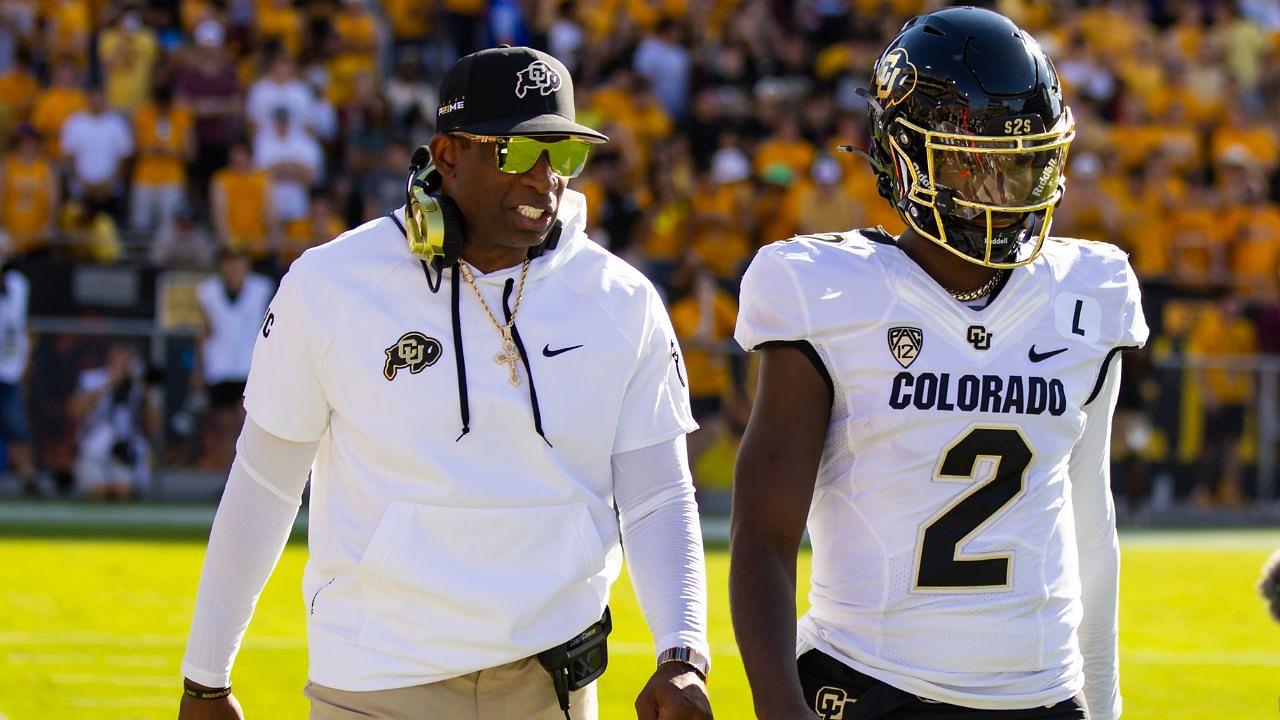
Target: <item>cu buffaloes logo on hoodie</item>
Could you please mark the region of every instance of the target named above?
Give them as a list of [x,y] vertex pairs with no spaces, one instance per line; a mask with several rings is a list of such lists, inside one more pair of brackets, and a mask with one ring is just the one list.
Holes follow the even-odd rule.
[[387,381],[393,381],[401,368],[408,368],[411,374],[416,374],[435,363],[442,354],[441,344],[435,339],[416,331],[404,333],[393,345],[384,349],[386,358],[383,373]]

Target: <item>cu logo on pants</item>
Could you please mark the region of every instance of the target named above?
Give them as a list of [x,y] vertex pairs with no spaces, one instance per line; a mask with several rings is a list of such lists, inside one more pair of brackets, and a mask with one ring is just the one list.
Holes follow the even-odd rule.
[[849,698],[847,693],[844,689],[830,686],[825,686],[819,689],[815,697],[815,710],[819,718],[823,720],[843,720],[846,705],[853,704],[857,700]]

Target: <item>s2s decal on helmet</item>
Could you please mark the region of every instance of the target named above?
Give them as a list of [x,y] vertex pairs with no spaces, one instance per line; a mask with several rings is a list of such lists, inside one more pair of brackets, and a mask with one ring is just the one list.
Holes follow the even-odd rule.
[[884,108],[892,107],[906,99],[915,89],[917,78],[917,69],[911,61],[905,48],[897,48],[884,55],[877,64],[875,70],[875,96]]
[[524,98],[529,90],[537,90],[544,96],[549,95],[559,90],[562,84],[562,79],[558,72],[545,62],[538,59],[517,74],[517,82],[515,93],[519,98]]

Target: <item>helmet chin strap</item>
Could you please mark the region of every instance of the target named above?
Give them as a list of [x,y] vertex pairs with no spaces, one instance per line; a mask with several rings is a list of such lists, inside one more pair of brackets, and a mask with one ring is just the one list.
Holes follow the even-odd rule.
[[[948,223],[945,229],[947,238],[954,247],[975,260],[982,261],[985,255],[987,239],[985,229],[960,223]],[[1006,263],[1012,260],[1020,248],[1038,234],[1038,229],[1043,217],[1040,213],[1030,212],[1017,224],[1004,229],[1009,232],[1007,245],[991,243],[993,252],[998,248],[1007,247],[1004,257],[991,256],[990,262]],[[939,203],[939,211],[944,210]],[[996,239],[993,232],[993,241]],[[943,211],[944,216],[948,215]]]

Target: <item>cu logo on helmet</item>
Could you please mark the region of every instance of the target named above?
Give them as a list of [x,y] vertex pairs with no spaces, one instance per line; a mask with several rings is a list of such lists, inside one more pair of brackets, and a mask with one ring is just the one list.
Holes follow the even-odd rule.
[[530,90],[538,90],[542,96],[549,95],[559,90],[562,84],[562,79],[558,72],[541,59],[533,62],[526,68],[517,74],[517,85],[515,90],[517,97],[524,98]]
[[876,99],[885,107],[891,107],[903,101],[914,91],[917,78],[917,69],[909,59],[906,49],[897,48],[884,55],[877,64],[875,69]]

